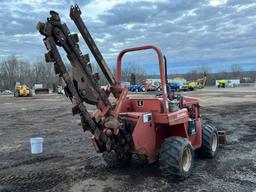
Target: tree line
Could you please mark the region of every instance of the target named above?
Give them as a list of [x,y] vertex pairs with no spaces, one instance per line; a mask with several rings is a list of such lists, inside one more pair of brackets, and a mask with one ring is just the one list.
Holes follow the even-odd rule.
[[256,71],[244,71],[241,65],[237,64],[232,64],[229,70],[215,73],[212,73],[209,68],[208,65],[205,65],[197,70],[193,70],[185,74],[180,75],[189,81],[195,80],[203,77],[204,74],[206,74],[207,78],[206,85],[210,86],[211,85],[215,85],[216,80],[227,79],[240,79],[240,82],[243,83],[254,83],[256,80]]
[[[21,84],[25,84],[31,87],[35,84],[42,83],[45,88],[50,88],[54,90],[59,83],[60,85],[59,79],[54,72],[54,68],[52,64],[47,64],[43,61],[40,61],[32,63],[26,62],[14,56],[8,58],[0,61],[0,90],[13,90],[16,82],[20,82]],[[136,82],[140,82],[147,77],[143,69],[138,66],[133,67],[129,64],[130,65],[124,65],[121,73],[122,81],[130,81],[131,72],[136,76]],[[99,65],[92,65],[93,72],[98,72],[100,77],[99,84],[102,85],[106,85],[107,81],[102,72],[98,66]],[[70,64],[65,64],[68,71],[71,74],[72,69]],[[117,70],[112,69],[114,75]]]
[[53,84],[56,84],[58,79],[55,75],[52,65],[41,62],[29,63],[19,59],[14,56],[12,56],[0,62],[0,89],[4,90],[5,89],[13,90],[14,88],[15,82],[21,82],[21,84],[25,84],[31,87],[36,83],[42,83],[46,87],[52,88]]
[[[29,86],[30,87],[37,83],[41,83],[48,88],[55,89],[59,82],[58,78],[55,74],[54,69],[52,64],[47,64],[42,61],[31,63],[26,62],[14,56],[8,58],[0,61],[0,90],[4,90],[6,89],[13,90],[14,88],[15,82],[20,82]],[[214,85],[216,79],[240,79],[241,81],[254,82],[256,77],[256,72],[244,72],[240,65],[234,64],[228,72],[211,73],[207,65],[205,65],[196,70],[193,70],[185,74],[176,74],[168,75],[168,78],[183,77],[189,81],[198,79],[203,77],[203,74],[207,73],[207,85]],[[122,81],[131,82],[134,84],[139,83],[143,80],[149,78],[159,78],[159,74],[153,75],[148,75],[143,68],[138,65],[134,66],[131,64],[127,64],[122,66],[122,71],[121,73]],[[92,65],[93,71],[99,73],[100,77],[100,85],[106,85],[107,81],[98,66],[99,65]],[[71,65],[67,64],[66,66],[69,72],[71,72]],[[113,73],[115,74],[115,69],[112,69]]]

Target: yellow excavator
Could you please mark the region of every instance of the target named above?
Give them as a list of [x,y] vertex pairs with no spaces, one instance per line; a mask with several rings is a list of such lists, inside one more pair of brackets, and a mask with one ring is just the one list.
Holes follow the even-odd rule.
[[197,79],[197,88],[200,89],[204,88],[207,78],[206,74],[204,74],[204,77],[199,79]]
[[25,96],[32,97],[32,92],[30,88],[26,85],[25,84],[21,85],[20,84],[16,84],[15,87],[14,93],[14,97],[18,97]]
[[204,88],[207,78],[207,76],[205,73],[203,77],[198,79],[194,81],[190,81],[186,83],[186,85],[187,89],[192,91],[196,89],[200,89]]

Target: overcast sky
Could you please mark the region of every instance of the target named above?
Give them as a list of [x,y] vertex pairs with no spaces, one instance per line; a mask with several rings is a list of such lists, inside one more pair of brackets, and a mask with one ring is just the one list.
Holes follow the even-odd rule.
[[[62,0],[0,0],[0,60],[11,55],[15,55],[20,58],[31,61],[42,60],[45,52],[45,48],[42,41],[42,38],[36,30],[36,25],[38,21],[45,21],[49,14],[49,10],[54,10],[60,13],[63,22],[66,22],[72,32],[78,31],[69,17],[69,9],[71,4],[78,3],[82,11],[82,17],[103,55],[111,66],[115,64],[116,57],[119,51],[124,48],[147,44],[152,44],[160,47],[168,60],[168,64],[169,72],[174,73],[186,72],[192,69],[196,69],[206,66],[211,72],[229,70],[231,64],[240,64],[244,70],[256,70],[256,0]],[[139,54],[129,55],[125,56],[125,62],[131,64],[135,63],[142,66],[149,73],[153,73],[156,68],[155,56],[153,52],[147,51]],[[81,38],[80,43],[83,52],[89,52]]]

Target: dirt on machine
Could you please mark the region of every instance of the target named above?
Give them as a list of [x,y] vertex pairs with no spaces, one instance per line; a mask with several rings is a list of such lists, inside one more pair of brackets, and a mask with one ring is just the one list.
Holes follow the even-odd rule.
[[[218,131],[214,126],[206,124],[202,124],[201,117],[199,99],[190,97],[171,95],[167,86],[167,66],[164,56],[159,48],[152,45],[148,45],[125,49],[120,52],[117,58],[115,77],[112,73],[90,34],[81,17],[81,11],[78,5],[70,7],[70,17],[74,22],[107,80],[109,84],[106,88],[102,89],[99,84],[99,73],[93,73],[88,53],[82,54],[78,44],[79,39],[77,34],[71,34],[66,24],[61,22],[59,14],[54,11],[50,11],[50,16],[46,22],[39,22],[37,28],[44,37],[44,43],[48,51],[45,55],[46,62],[52,62],[56,73],[60,78],[63,83],[66,96],[70,99],[73,105],[72,112],[80,116],[82,126],[84,131],[90,131],[92,135],[91,139],[96,151],[103,154],[103,157],[110,167],[120,167],[128,165],[131,162],[134,155],[146,160],[150,163],[159,161],[160,169],[164,175],[172,175],[181,178],[185,178],[190,176],[194,162],[194,154],[197,153],[202,156],[214,157],[218,150],[219,144],[224,142],[225,138],[225,132]],[[122,58],[126,53],[147,50],[149,49],[154,51],[158,59],[161,83],[161,98],[128,98],[128,87],[121,87],[121,78]],[[69,75],[57,47],[63,48],[72,66],[72,77]],[[92,114],[88,112],[86,104],[95,105],[98,109]],[[110,96],[114,97],[114,102],[110,102]]]

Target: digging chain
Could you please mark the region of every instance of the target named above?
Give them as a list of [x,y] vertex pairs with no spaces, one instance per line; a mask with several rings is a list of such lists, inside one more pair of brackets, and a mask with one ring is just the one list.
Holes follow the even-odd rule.
[[[130,139],[131,132],[130,132],[126,121],[120,119],[113,114],[113,108],[105,91],[99,87],[98,79],[99,79],[98,75],[92,73],[91,65],[88,54],[83,56],[78,44],[78,38],[77,34],[71,34],[66,24],[62,24],[58,13],[54,11],[50,11],[51,17],[47,18],[47,23],[39,22],[37,28],[44,37],[44,43],[48,51],[45,55],[46,62],[52,62],[54,65],[55,72],[65,84],[65,88],[64,88],[66,96],[69,97],[73,105],[73,114],[80,114],[82,124],[84,131],[89,130],[95,137],[100,148],[100,151],[106,151],[114,150],[123,155],[129,151],[131,142]],[[58,50],[57,46],[62,47],[67,54],[67,57],[72,66],[73,80],[69,75]],[[98,112],[93,116],[89,113],[84,102],[94,105],[98,108]],[[109,74],[107,69],[105,72]],[[77,4],[75,8],[78,8]]]

